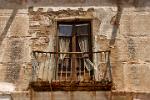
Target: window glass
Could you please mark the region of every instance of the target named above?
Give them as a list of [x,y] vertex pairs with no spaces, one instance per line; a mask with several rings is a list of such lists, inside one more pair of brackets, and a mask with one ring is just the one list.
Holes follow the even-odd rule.
[[77,35],[88,35],[89,31],[89,24],[87,23],[83,24],[78,24],[76,25],[76,29]]
[[72,25],[64,24],[59,24],[59,36],[71,36],[72,34]]

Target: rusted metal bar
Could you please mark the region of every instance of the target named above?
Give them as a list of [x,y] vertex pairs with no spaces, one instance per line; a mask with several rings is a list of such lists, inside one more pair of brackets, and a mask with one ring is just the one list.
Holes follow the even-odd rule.
[[62,59],[61,66],[60,76],[60,80],[63,80],[63,69],[64,61],[63,60],[65,59]]
[[107,61],[109,69],[109,75],[111,82],[112,80],[112,70],[110,62],[110,53],[111,55],[110,51],[108,54],[108,60]]
[[81,62],[82,62],[80,58],[79,60],[80,66],[79,64],[80,71],[79,76],[80,74],[80,81],[82,77],[82,69]]
[[49,79],[49,77],[48,77],[50,73],[50,64],[51,60],[50,60],[51,58],[51,54],[49,54],[49,57],[48,66],[47,79],[48,81]]
[[41,53],[45,53],[58,54],[88,54],[92,53],[90,54],[96,53],[109,52],[111,51],[109,50],[105,50],[107,51],[102,51],[90,52],[50,52],[38,51],[33,51],[34,54],[34,52]]

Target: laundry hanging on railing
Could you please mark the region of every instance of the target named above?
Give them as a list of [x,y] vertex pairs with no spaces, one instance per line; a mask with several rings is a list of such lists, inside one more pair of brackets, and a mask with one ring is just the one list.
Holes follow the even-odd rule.
[[[98,62],[93,63],[89,58],[90,57],[85,58],[84,61],[84,65],[88,71],[94,70],[95,79],[98,80],[103,79],[105,76],[106,78],[106,76],[108,72],[108,68],[110,61],[108,61],[109,59],[109,52],[103,52],[99,54],[97,53],[94,55],[99,57],[96,57],[98,61]],[[81,52],[88,52],[88,45],[89,47],[88,42],[88,38],[84,37],[80,37],[82,38],[78,38],[79,48],[80,46]],[[85,56],[85,57],[89,55],[84,54],[83,56]]]
[[[78,40],[79,46],[81,50],[81,52],[88,52],[88,47],[89,49],[88,45],[89,47],[88,42],[88,38],[86,37],[82,37],[78,38]],[[90,71],[94,69],[95,67],[95,65],[91,62],[89,58],[85,58],[84,60],[84,64],[88,71]],[[87,56],[85,53],[83,56]]]
[[[68,38],[60,38],[59,41],[59,46],[60,52],[68,52],[69,50],[70,39]],[[62,60],[65,58],[66,54],[60,54],[59,59]]]

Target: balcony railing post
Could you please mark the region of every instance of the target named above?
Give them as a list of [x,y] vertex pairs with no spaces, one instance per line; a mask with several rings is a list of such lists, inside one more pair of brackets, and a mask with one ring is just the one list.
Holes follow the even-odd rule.
[[112,71],[110,70],[112,70],[110,62],[110,56],[111,52],[109,50],[108,55],[108,61],[107,59],[108,63],[107,61],[109,68],[109,73],[110,81],[112,81]]

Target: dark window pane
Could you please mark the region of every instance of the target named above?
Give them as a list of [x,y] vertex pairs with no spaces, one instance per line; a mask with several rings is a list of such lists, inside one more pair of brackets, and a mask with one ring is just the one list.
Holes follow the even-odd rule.
[[77,35],[88,35],[89,31],[89,24],[88,23],[86,24],[77,24],[76,27]]
[[72,25],[60,24],[59,25],[59,36],[71,36],[72,32]]

